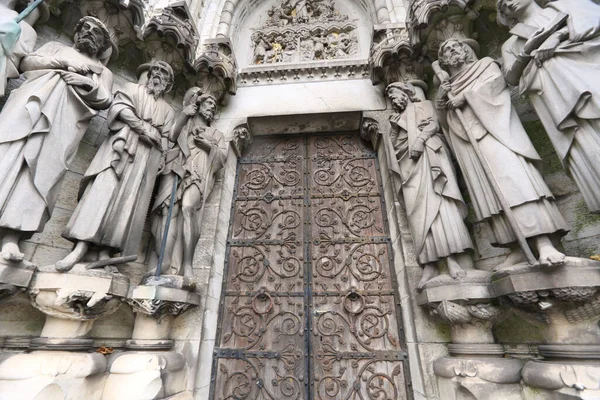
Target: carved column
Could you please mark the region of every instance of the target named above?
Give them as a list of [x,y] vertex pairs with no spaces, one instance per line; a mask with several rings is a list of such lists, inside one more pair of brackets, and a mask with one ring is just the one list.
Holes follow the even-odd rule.
[[588,399],[600,397],[600,340],[598,322],[600,315],[600,262],[577,258],[567,257],[565,265],[557,267],[539,266],[524,266],[496,273],[493,277],[493,291],[515,309],[517,313],[531,322],[540,326],[540,331],[544,343],[538,346],[539,352],[544,359],[528,361],[523,368],[522,377],[525,384],[525,399],[549,398],[556,399]]

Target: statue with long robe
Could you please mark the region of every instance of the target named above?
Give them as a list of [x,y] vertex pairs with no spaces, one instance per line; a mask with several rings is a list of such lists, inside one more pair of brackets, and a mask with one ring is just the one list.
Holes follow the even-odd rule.
[[146,83],[129,83],[115,93],[115,99],[109,110],[107,118],[110,134],[98,151],[81,181],[79,202],[63,233],[65,238],[76,243],[75,250],[55,264],[58,271],[68,271],[85,256],[92,247],[99,252],[98,260],[109,259],[117,253],[126,256],[137,254],[146,217],[150,204],[154,185],[164,153],[175,139],[172,135],[172,128],[175,121],[173,108],[162,98],[172,87],[174,76],[173,71],[167,63],[160,61],[152,64],[140,80],[148,79]]
[[91,119],[98,111],[109,107],[112,100],[112,74],[96,57],[110,47],[110,37],[107,29],[100,21],[92,17],[84,17],[78,23],[75,30],[75,47],[69,47],[59,42],[50,42],[22,59],[20,67],[25,73],[26,81],[20,88],[12,92],[0,115],[0,236],[2,240],[2,259],[19,261],[24,258],[19,249],[19,240],[41,231],[51,216],[65,175]]
[[164,252],[164,258],[160,273],[180,275],[191,277],[193,257],[200,235],[204,202],[212,190],[216,174],[224,165],[227,155],[225,139],[221,132],[210,126],[215,114],[217,102],[212,95],[202,93],[201,89],[195,87],[188,90],[184,98],[183,125],[177,142],[180,156],[173,159],[173,166],[166,169],[160,180],[158,192],[152,209],[151,228],[155,244],[155,252],[150,262],[150,269],[155,271],[164,233],[175,175],[179,177],[172,218]]
[[[554,198],[536,165],[540,160],[512,105],[509,91],[500,68],[493,59],[488,57],[478,60],[472,48],[456,39],[449,39],[439,47],[439,65],[449,72],[450,79],[441,84],[436,105],[447,121],[450,142],[465,180],[477,221],[483,221],[487,226],[489,239],[492,245],[509,247],[511,252],[502,267],[525,262],[524,254],[516,245],[517,237],[504,214],[498,195],[490,182],[495,180],[517,221],[520,232],[534,247],[542,264],[558,265],[564,263],[565,256],[555,248],[554,242],[567,232],[567,226],[555,203]],[[481,160],[465,131],[470,131],[481,153]],[[486,174],[482,161],[488,164],[492,176]]]
[[473,244],[464,221],[467,215],[467,209],[459,189],[449,153],[440,131],[433,103],[418,95],[414,85],[397,82],[386,87],[386,94],[391,100],[395,112],[390,116],[391,130],[390,139],[394,152],[391,170],[399,174],[402,182],[402,192],[410,228],[419,262],[423,267],[423,274],[418,286],[419,291],[431,279],[437,275],[440,263],[445,259],[449,273],[455,279],[467,276],[463,268],[472,269],[472,259],[467,251],[473,249]]
[[[600,6],[589,0],[561,0],[549,2],[545,8],[541,8],[534,0],[499,0],[498,5],[499,21],[506,25],[519,24],[502,47],[507,81],[513,85],[519,85],[521,94],[527,94],[551,141],[564,168],[577,184],[590,211],[600,213]],[[563,13],[569,17],[565,23],[556,22]],[[527,33],[543,30],[541,34],[531,36]]]

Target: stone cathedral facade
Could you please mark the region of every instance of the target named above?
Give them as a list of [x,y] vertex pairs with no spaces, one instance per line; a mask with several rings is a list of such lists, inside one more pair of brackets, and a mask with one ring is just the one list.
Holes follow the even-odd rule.
[[43,0],[0,0],[0,185],[0,400],[343,400],[535,400],[600,399],[600,5],[591,0],[223,0]]

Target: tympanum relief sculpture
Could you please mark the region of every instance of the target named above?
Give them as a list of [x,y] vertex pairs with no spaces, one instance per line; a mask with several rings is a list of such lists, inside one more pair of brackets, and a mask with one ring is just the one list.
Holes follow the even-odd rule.
[[439,48],[439,64],[445,71],[437,70],[441,83],[436,104],[448,127],[448,136],[464,178],[474,209],[476,220],[484,222],[488,229],[488,237],[492,245],[510,247],[511,253],[499,269],[526,261],[527,253],[531,254],[526,239],[533,245],[538,254],[539,262],[544,265],[562,265],[566,257],[555,248],[553,242],[565,234],[568,228],[555,203],[553,196],[535,165],[540,158],[523,128],[511,103],[510,95],[500,67],[489,57],[478,59],[473,49],[465,43],[454,39],[448,39]]
[[348,58],[356,55],[358,51],[358,39],[355,31],[356,27],[349,19],[347,15],[343,15],[335,9],[333,0],[285,0],[281,6],[274,6],[268,11],[269,16],[264,26],[254,32],[251,38],[254,48],[252,64],[270,64],[275,63]]
[[545,129],[566,171],[576,182],[590,211],[600,212],[600,82],[597,75],[600,71],[600,6],[588,0],[572,1],[561,0],[551,2],[543,9],[533,0],[498,0],[498,19],[500,23],[512,27],[510,39],[503,45],[503,56],[507,81],[513,85],[518,85],[522,94],[527,94]]
[[20,69],[25,73],[26,81],[20,88],[12,92],[0,116],[0,236],[2,240],[2,260],[21,261],[24,256],[19,247],[20,240],[42,230],[51,215],[59,193],[62,180],[92,117],[100,110],[108,108],[112,100],[112,74],[99,60],[99,55],[110,48],[109,32],[100,21],[92,17],[84,17],[78,23],[75,30],[74,46],[70,47],[58,42],[50,42],[21,60]]
[[97,250],[99,260],[108,260],[116,253],[128,256],[137,254],[145,219],[151,200],[153,186],[164,154],[176,139],[172,125],[176,122],[173,108],[162,98],[172,87],[174,76],[171,68],[166,62],[156,61],[141,75],[139,84],[127,83],[123,89],[116,92],[115,99],[108,112],[108,122],[111,133],[100,148],[84,175],[80,189],[81,198],[62,236],[77,244],[68,256],[56,263],[56,270],[68,271],[91,250]]
[[[151,264],[151,269],[156,270],[160,249],[164,247],[164,255],[160,273],[191,277],[194,251],[199,238],[204,204],[214,185],[215,175],[223,166],[227,155],[227,150],[223,134],[210,125],[215,115],[217,101],[212,95],[205,93],[198,87],[192,87],[184,97],[184,122],[181,127],[181,135],[177,131],[178,139],[175,151],[179,153],[166,173],[161,176],[158,193],[153,206],[151,220],[155,251]],[[169,232],[164,246],[162,244],[174,183],[176,186],[174,204]]]
[[423,274],[418,286],[419,291],[430,280],[438,274],[439,264],[445,260],[450,274],[454,279],[466,277],[466,271],[462,268],[473,269],[473,261],[467,251],[474,248],[464,220],[467,214],[467,209],[459,189],[449,153],[439,126],[434,105],[431,101],[425,100],[422,91],[409,83],[396,82],[389,85],[386,90],[387,97],[391,100],[395,112],[389,117],[392,128],[390,138],[395,154],[390,156],[398,163],[392,166],[392,170],[397,170],[402,180],[402,193],[419,263],[424,267]]

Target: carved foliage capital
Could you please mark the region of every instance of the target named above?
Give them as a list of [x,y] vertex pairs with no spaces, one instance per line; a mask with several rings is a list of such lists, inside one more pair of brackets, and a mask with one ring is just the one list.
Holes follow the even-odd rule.
[[172,316],[175,317],[180,315],[187,310],[194,306],[194,304],[183,302],[171,301],[159,299],[128,299],[125,300],[132,308],[135,313],[143,313],[159,321],[168,316]]
[[69,288],[47,289],[34,288],[29,291],[31,299],[31,304],[37,309],[47,315],[57,318],[82,321],[89,320],[93,320],[114,313],[122,303],[118,298],[106,293],[87,290]]
[[450,325],[462,325],[466,324],[479,325],[493,325],[501,319],[502,315],[502,309],[490,303],[466,304],[461,304],[454,302],[443,300],[434,307],[433,313],[438,316],[446,323]]

